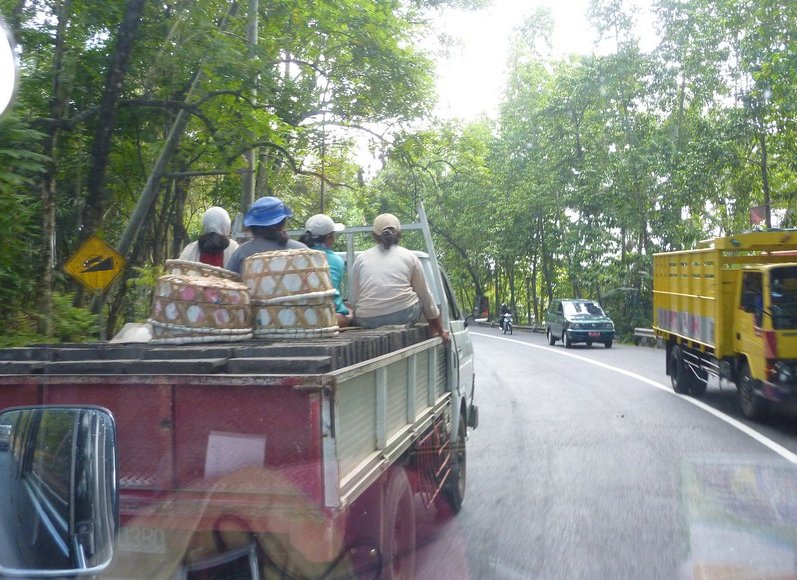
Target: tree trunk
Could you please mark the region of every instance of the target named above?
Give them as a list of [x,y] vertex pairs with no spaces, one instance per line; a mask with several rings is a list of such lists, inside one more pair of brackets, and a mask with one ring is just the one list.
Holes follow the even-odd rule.
[[513,257],[508,259],[507,271],[509,287],[510,300],[509,304],[510,306],[510,310],[514,311],[516,308],[516,302],[515,279],[515,266]]
[[540,320],[539,315],[539,302],[537,294],[537,270],[538,254],[536,253],[532,255],[531,272],[531,288],[530,292],[533,305],[533,309],[534,323]]
[[546,292],[549,304],[553,300],[552,277],[550,270],[550,257],[546,245],[545,226],[543,216],[539,214],[538,219],[538,229],[540,236],[540,255],[542,271],[545,281]]
[[[41,193],[42,197],[42,226],[41,267],[36,302],[38,316],[37,323],[37,332],[47,337],[52,336],[53,326],[53,311],[52,298],[55,264],[55,232],[57,177],[58,168],[57,161],[57,146],[59,135],[59,123],[55,122],[43,143],[43,154],[49,158],[48,168],[42,179]],[[61,5],[58,17],[53,65],[52,94],[50,109],[52,118],[57,121],[62,120],[66,114],[69,102],[68,88],[64,68],[64,56],[66,52],[66,37],[72,5],[71,0],[67,0]]]
[[87,190],[82,222],[84,239],[97,231],[100,227],[107,203],[107,195],[105,191],[105,176],[111,149],[113,131],[117,114],[117,106],[120,98],[139,24],[146,0],[128,0],[125,12],[117,34],[117,41],[111,64],[107,74],[105,86],[100,105],[96,130],[92,141],[89,173],[87,181]]
[[766,143],[766,136],[762,126],[762,128],[759,134],[759,141],[761,149],[761,168],[763,192],[764,196],[765,214],[765,223],[768,230],[772,227],[771,220],[771,194],[768,173],[768,153]]
[[500,268],[497,260],[494,266],[493,280],[494,284],[495,308],[495,319],[498,320],[499,312],[499,307],[501,302],[500,297],[500,284],[499,280],[500,274]]
[[473,282],[476,295],[483,295],[484,291],[480,277],[468,254],[467,250],[460,245],[447,233],[436,228],[433,222],[429,222],[430,230],[434,233],[442,237],[462,258],[465,266]]
[[[127,257],[138,235],[143,223],[151,212],[156,202],[162,181],[169,163],[176,152],[181,138],[190,118],[190,113],[185,109],[181,109],[177,115],[137,203],[119,242],[117,250],[121,255]],[[202,68],[204,61],[202,61],[191,82],[183,103],[190,104],[194,94],[203,76]],[[237,9],[237,4],[233,3],[230,7],[228,13],[219,25],[219,30],[224,30]]]
[[187,191],[178,184],[183,181],[174,183],[176,192],[171,220],[172,244],[171,256],[178,257],[185,246],[189,241],[183,220]]

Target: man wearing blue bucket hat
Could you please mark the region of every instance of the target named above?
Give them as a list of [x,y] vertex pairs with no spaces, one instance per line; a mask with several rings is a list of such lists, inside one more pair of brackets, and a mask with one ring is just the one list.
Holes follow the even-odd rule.
[[287,219],[293,216],[293,212],[283,201],[276,197],[268,196],[260,198],[253,203],[244,216],[243,226],[250,229],[253,239],[241,245],[230,258],[229,269],[241,274],[244,259],[256,253],[279,250],[308,248],[305,244],[289,239],[286,228]]

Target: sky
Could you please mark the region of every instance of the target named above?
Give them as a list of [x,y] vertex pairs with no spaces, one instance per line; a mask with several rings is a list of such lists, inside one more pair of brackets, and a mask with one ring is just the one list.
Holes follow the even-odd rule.
[[[510,41],[516,27],[520,26],[537,7],[549,7],[554,18],[553,51],[555,56],[577,53],[586,54],[592,52],[595,36],[586,17],[589,0],[493,0],[488,7],[477,11],[444,10],[438,18],[435,29],[461,41],[459,46],[451,47],[448,58],[438,60],[438,85],[439,101],[436,113],[443,118],[475,119],[481,114],[496,117],[507,74],[506,62],[509,52]],[[640,19],[643,23],[650,19],[644,7]],[[650,0],[636,0],[640,7],[648,5]],[[641,47],[646,48],[644,39]]]

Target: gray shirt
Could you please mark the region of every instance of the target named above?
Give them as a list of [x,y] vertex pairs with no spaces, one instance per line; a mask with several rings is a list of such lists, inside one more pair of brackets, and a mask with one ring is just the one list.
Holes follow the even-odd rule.
[[230,258],[227,268],[242,275],[243,263],[244,259],[257,253],[290,249],[307,249],[306,245],[300,242],[293,240],[288,240],[287,244],[283,246],[276,241],[259,238],[255,238],[239,246]]

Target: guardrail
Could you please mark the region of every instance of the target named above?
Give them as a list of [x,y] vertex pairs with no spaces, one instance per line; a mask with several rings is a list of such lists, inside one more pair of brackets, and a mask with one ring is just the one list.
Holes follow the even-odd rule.
[[[513,324],[513,330],[520,330],[530,332],[541,333],[545,333],[545,325],[525,325]],[[493,328],[498,328],[498,322],[490,320],[476,319],[474,322],[482,327]]]
[[655,334],[654,330],[651,328],[634,328],[634,338],[636,343],[641,345],[644,344],[651,346],[659,346],[659,341]]

